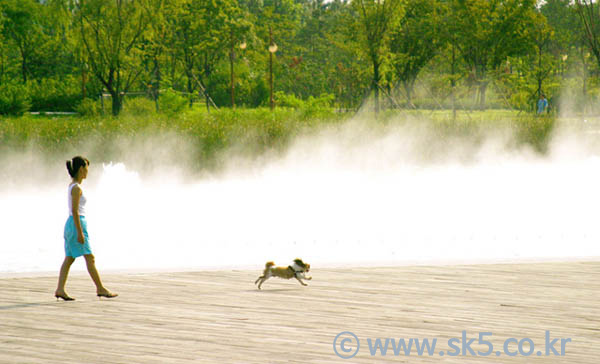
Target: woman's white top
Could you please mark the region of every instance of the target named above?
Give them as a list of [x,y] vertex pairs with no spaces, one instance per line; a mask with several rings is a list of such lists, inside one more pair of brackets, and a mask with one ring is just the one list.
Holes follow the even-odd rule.
[[72,188],[75,186],[79,186],[80,189],[82,193],[80,197],[79,202],[78,210],[79,216],[85,216],[85,205],[87,200],[84,193],[83,189],[80,187],[82,186],[77,183],[71,183],[73,184],[69,185],[68,192],[68,203],[69,215],[71,216],[73,215],[72,210]]

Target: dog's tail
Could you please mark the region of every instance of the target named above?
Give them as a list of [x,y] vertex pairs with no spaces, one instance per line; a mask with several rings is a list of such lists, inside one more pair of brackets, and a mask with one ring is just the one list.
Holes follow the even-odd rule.
[[[264,281],[265,280],[268,278],[269,270],[270,272],[271,267],[275,266],[275,263],[271,261],[270,261],[266,263],[265,268],[262,275],[255,281],[255,284],[262,280]],[[260,286],[259,284],[259,288],[260,290]],[[262,282],[261,283],[262,285]]]

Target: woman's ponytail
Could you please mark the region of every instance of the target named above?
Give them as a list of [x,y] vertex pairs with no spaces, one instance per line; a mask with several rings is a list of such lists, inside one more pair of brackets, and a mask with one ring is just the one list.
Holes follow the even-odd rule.
[[72,162],[68,160],[66,161],[66,165],[69,175],[72,177],[74,177],[72,169]]

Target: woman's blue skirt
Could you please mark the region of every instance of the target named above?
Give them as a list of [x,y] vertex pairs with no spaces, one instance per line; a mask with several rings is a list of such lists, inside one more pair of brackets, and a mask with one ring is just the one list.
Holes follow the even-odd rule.
[[67,219],[64,230],[65,250],[66,257],[67,256],[75,258],[84,255],[92,254],[91,248],[89,243],[89,239],[87,229],[87,224],[85,216],[80,216],[80,222],[84,237],[85,244],[79,243],[77,239],[77,230],[74,221],[73,216],[71,216]]

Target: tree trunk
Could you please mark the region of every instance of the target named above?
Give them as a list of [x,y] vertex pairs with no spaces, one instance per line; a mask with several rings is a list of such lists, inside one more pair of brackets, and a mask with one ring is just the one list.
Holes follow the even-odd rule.
[[1,52],[2,50],[0,47],[0,84],[2,84],[4,80],[5,67],[4,54]]
[[538,99],[539,99],[542,93],[542,81],[543,83],[542,76],[542,46],[538,45],[538,76],[537,74],[538,82]]
[[[272,68],[273,60],[273,53],[269,51],[269,91],[270,89],[269,103],[271,111],[275,110],[274,109],[273,87],[273,72]],[[208,104],[208,99],[207,101],[207,106]]]
[[86,75],[85,64],[82,63],[81,68],[81,77],[82,85],[81,83],[82,91],[82,100],[86,98]]
[[452,49],[452,53],[451,74],[451,85],[452,101],[453,121],[457,120],[456,119],[456,101],[455,88],[456,82],[454,77],[455,73],[455,65],[456,61],[455,54],[455,47],[453,43]]
[[110,95],[111,93],[112,103],[112,115],[114,116],[118,116],[122,108],[122,96],[117,91],[113,90],[109,90]]
[[160,64],[155,56],[154,60],[155,74],[155,85],[153,88],[153,97],[155,104],[156,112],[159,112],[159,103],[160,81],[161,81]]
[[583,66],[582,75],[582,91],[583,103],[582,112],[583,118],[585,118],[587,103],[587,81],[588,67],[585,53],[584,52],[583,48],[582,47],[581,53]]
[[235,93],[234,72],[234,60],[235,56],[234,52],[234,48],[233,35],[232,37],[230,53],[230,77],[231,81],[230,84],[230,89],[231,105],[232,109],[235,108]]
[[193,105],[193,100],[191,95],[192,95],[194,90],[193,86],[192,77],[188,72],[187,77],[187,88],[189,95],[190,93],[189,100],[189,107],[191,108]]
[[414,85],[410,80],[404,80],[403,83],[406,95],[407,101],[407,105],[411,108],[416,109],[416,107],[413,103],[412,100]]
[[373,85],[372,85],[374,92],[375,109],[375,113],[378,114],[380,109],[379,98],[379,82],[380,78],[379,71],[379,64],[376,60],[373,63],[374,70],[373,81]]
[[488,83],[486,82],[482,82],[479,87],[479,107],[482,111],[483,110],[486,108],[486,92]]
[[26,83],[27,81],[27,71],[26,60],[24,56],[22,58],[22,72],[23,82]]

